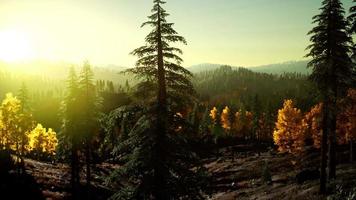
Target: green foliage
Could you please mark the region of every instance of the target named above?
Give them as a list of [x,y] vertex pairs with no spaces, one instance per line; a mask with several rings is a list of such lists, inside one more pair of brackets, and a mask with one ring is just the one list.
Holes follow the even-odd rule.
[[123,106],[116,109],[112,111],[106,115],[102,115],[102,118],[100,120],[100,124],[104,134],[100,140],[102,143],[100,147],[100,153],[103,158],[102,159],[119,156],[120,152],[117,147],[119,146],[120,142],[127,139],[130,131],[136,122],[143,113],[143,108],[139,106],[133,105],[131,106]]
[[[131,53],[139,57],[135,68],[128,70],[142,81],[136,86],[136,97],[143,98],[140,103],[144,103],[143,113],[138,117],[133,125],[126,124],[125,116],[121,120],[121,132],[123,141],[120,142],[114,153],[120,155],[119,159],[123,165],[112,174],[109,183],[115,183],[119,186],[123,184],[111,199],[203,199],[201,194],[202,180],[197,163],[196,157],[189,149],[184,136],[192,125],[188,125],[187,121],[178,113],[184,111],[193,100],[195,92],[190,81],[192,74],[181,65],[182,59],[176,54],[182,54],[182,50],[170,46],[170,43],[181,42],[185,44],[185,39],[178,35],[176,31],[172,28],[173,24],[166,21],[168,14],[162,7],[165,2],[158,0],[154,0],[153,13],[142,26],[150,25],[153,29],[146,37],[146,44]],[[130,130],[126,138],[126,129]]]
[[353,65],[349,55],[351,52],[352,38],[347,33],[346,29],[348,25],[343,14],[345,13],[340,0],[324,0],[322,4],[321,13],[313,17],[313,23],[317,25],[316,27],[311,30],[308,34],[311,35],[311,40],[312,44],[307,48],[310,52],[305,56],[312,57],[312,59],[307,66],[314,68],[310,78],[315,82],[319,89],[323,92],[324,96],[330,95],[334,96],[346,91],[355,79]]
[[203,199],[200,192],[206,182],[206,176],[204,168],[199,167],[193,170],[194,167],[201,166],[197,163],[198,157],[190,151],[188,144],[185,138],[183,130],[178,130],[177,127],[185,127],[189,124],[182,124],[181,118],[177,116],[170,120],[170,127],[164,140],[163,144],[163,148],[167,153],[166,162],[162,163],[161,157],[157,157],[156,149],[157,141],[154,131],[156,131],[156,120],[154,116],[146,112],[146,114],[140,117],[129,133],[128,138],[124,140],[118,145],[117,150],[121,154],[120,162],[125,164],[115,171],[108,180],[108,184],[113,184],[118,185],[125,184],[111,199],[150,199],[156,189],[154,179],[155,175],[153,170],[157,164],[163,165],[169,173],[165,175],[167,186],[163,188],[158,189],[169,195],[168,199],[190,199],[194,196],[194,199]]
[[218,69],[199,73],[194,76],[193,82],[201,101],[206,102],[210,105],[218,107],[228,105],[232,109],[238,109],[242,107],[249,111],[253,110],[256,95],[258,95],[260,111],[261,112],[273,111],[271,113],[275,112],[283,104],[283,100],[287,98],[291,98],[296,100],[298,106],[304,111],[308,110],[312,106],[317,103],[318,93],[315,92],[314,85],[307,80],[309,76],[294,73],[277,75],[262,73],[257,73],[244,68],[238,68],[234,69],[228,66],[223,66]]
[[[165,81],[165,85],[167,92],[168,101],[172,110],[176,110],[178,112],[188,105],[190,105],[196,93],[190,81],[192,74],[180,64],[184,61],[178,56],[183,52],[178,48],[170,46],[170,44],[179,42],[185,44],[186,44],[186,40],[173,29],[173,23],[166,22],[166,17],[170,15],[160,6],[166,2],[160,1],[154,1],[153,14],[147,18],[150,19],[141,26],[151,26],[153,31],[148,34],[145,39],[146,43],[145,45],[134,50],[131,54],[139,57],[135,67],[126,71],[132,73],[141,81],[136,87],[136,96],[143,98],[144,102],[148,103],[154,101],[158,91],[158,76],[159,72],[157,66],[159,62],[163,62]],[[162,51],[162,61],[158,57],[159,52],[158,50]]]
[[[356,32],[356,6],[354,5],[349,9],[350,15],[348,16],[348,20],[350,24],[349,32],[352,34],[355,34]],[[354,0],[353,1],[354,4],[356,1]]]

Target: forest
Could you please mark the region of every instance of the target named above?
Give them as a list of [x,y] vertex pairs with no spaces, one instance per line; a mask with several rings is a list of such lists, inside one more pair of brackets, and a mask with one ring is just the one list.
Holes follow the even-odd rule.
[[318,1],[319,9],[314,17],[304,23],[312,23],[313,28],[303,35],[309,41],[301,61],[262,65],[258,67],[236,67],[224,64],[204,64],[185,67],[183,59],[183,49],[190,48],[190,42],[176,31],[173,18],[174,10],[168,10],[171,1],[150,0],[151,13],[141,26],[145,31],[144,43],[129,52],[135,60],[134,67],[101,66],[91,62],[90,57],[75,65],[65,62],[34,62],[35,68],[23,63],[17,65],[0,61],[0,199],[61,200],[137,200],[221,200],[250,199],[270,200],[281,199],[351,200],[356,199],[356,58],[354,39],[356,31],[356,1],[345,5],[341,0],[328,0]]

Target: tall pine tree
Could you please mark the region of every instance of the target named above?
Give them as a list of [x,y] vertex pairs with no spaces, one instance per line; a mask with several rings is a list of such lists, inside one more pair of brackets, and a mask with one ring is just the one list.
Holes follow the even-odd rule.
[[181,116],[176,114],[178,111],[183,110],[192,99],[195,92],[190,81],[191,73],[181,66],[182,60],[177,54],[181,54],[182,50],[170,46],[170,43],[181,42],[185,44],[185,39],[181,36],[172,28],[173,23],[168,23],[166,18],[169,14],[164,10],[162,6],[165,2],[161,0],[154,0],[153,13],[143,25],[144,26],[148,25],[152,27],[152,31],[147,35],[145,45],[133,51],[132,54],[138,56],[138,60],[135,68],[128,70],[141,79],[141,83],[137,87],[137,92],[144,94],[147,109],[146,114],[139,118],[136,124],[132,127],[127,139],[123,141],[118,148],[123,154],[122,161],[126,164],[113,174],[114,180],[118,177],[120,182],[125,184],[120,191],[111,198],[116,199],[155,199],[159,200],[170,199],[201,199],[200,188],[202,179],[198,178],[195,174],[201,171],[192,169],[195,165],[195,156],[189,151],[186,143],[182,136],[186,121]]
[[81,120],[79,125],[81,134],[81,140],[84,145],[86,172],[87,196],[90,200],[90,193],[91,171],[91,167],[92,141],[98,127],[99,121],[98,115],[100,102],[96,93],[94,81],[94,74],[88,61],[85,61],[83,65],[82,70],[80,74],[78,84],[78,88],[80,93],[79,97],[80,107],[80,118]]
[[336,153],[335,149],[336,143],[336,136],[335,132],[336,128],[336,118],[337,112],[336,104],[337,98],[345,94],[347,87],[350,86],[352,79],[352,63],[349,56],[351,48],[351,37],[346,33],[347,23],[344,16],[344,10],[340,1],[341,0],[324,0],[322,3],[321,13],[313,17],[313,23],[318,25],[307,34],[311,35],[311,44],[307,49],[311,51],[307,54],[307,57],[312,57],[312,59],[309,63],[309,67],[313,67],[313,71],[310,77],[317,85],[322,95],[322,100],[324,105],[323,110],[323,130],[321,154],[321,167],[320,190],[322,193],[326,193],[326,188],[327,140],[329,140],[329,161],[328,166],[329,178],[331,179],[335,178],[336,164]]
[[[63,155],[65,155],[68,148],[70,149],[71,171],[72,199],[78,199],[79,197],[78,193],[80,181],[79,172],[79,157],[78,155],[80,147],[79,124],[79,113],[80,115],[79,104],[80,106],[79,97],[78,78],[74,69],[73,66],[70,70],[69,75],[67,81],[67,93],[63,103],[62,113],[63,117],[62,126],[62,130],[59,135],[59,153],[63,152]],[[68,146],[67,144],[71,144]]]

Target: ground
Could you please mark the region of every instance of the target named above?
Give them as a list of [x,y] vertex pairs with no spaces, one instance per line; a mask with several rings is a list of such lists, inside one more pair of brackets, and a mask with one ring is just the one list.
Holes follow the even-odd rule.
[[[242,200],[247,199],[266,200],[287,199],[285,200],[298,199],[310,200],[327,199],[325,197],[318,195],[318,180],[309,180],[299,185],[296,180],[296,175],[303,167],[303,162],[310,162],[310,165],[318,167],[317,162],[313,162],[308,156],[296,156],[288,154],[281,154],[271,150],[263,152],[248,151],[232,154],[233,148],[222,148],[219,153],[203,160],[205,165],[212,177],[209,189],[212,193],[208,198],[212,200],[233,200],[237,199]],[[26,173],[33,178],[34,183],[44,198],[50,200],[58,200],[67,199],[70,194],[70,169],[67,164],[53,163],[45,163],[32,160],[26,158]],[[105,185],[105,180],[102,178],[109,174],[113,169],[120,166],[106,163],[95,166],[93,177],[93,186],[91,190],[95,199],[105,199],[112,194],[110,187]],[[354,184],[356,179],[356,164],[338,164],[337,171],[337,180],[330,185]],[[266,161],[272,178],[271,182],[265,183],[261,178]],[[233,149],[239,149],[238,145]],[[83,172],[83,178],[86,177]]]

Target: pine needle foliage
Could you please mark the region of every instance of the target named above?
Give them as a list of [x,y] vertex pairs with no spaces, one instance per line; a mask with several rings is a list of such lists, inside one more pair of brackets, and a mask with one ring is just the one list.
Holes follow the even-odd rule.
[[192,127],[178,112],[187,108],[194,98],[195,92],[190,79],[193,75],[180,64],[184,61],[178,56],[183,52],[178,48],[169,45],[178,42],[186,44],[186,40],[173,29],[173,23],[167,22],[166,17],[169,15],[162,6],[165,2],[161,0],[154,0],[152,14],[142,26],[151,26],[152,30],[145,39],[146,44],[131,53],[138,57],[136,67],[127,71],[135,74],[141,81],[136,87],[138,96],[144,97],[143,115],[137,116],[135,124],[130,127],[124,126],[130,130],[128,134],[115,149],[115,154],[119,155],[120,161],[124,165],[113,173],[108,180],[108,184],[115,184],[119,191],[110,198],[114,199],[204,199],[201,190],[205,182],[203,169],[197,162],[197,156],[190,150],[187,140],[184,136],[190,131],[188,127]]

